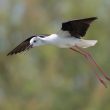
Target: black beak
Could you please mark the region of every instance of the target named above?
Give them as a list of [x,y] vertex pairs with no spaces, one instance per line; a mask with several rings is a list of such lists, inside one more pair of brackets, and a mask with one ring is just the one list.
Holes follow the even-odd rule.
[[25,50],[28,50],[33,47],[33,45],[29,45]]

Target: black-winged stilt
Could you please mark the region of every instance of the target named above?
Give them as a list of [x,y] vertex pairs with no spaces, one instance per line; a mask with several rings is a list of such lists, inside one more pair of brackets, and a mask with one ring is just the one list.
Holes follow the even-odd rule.
[[[85,40],[81,38],[86,34],[86,32],[92,22],[98,18],[94,17],[90,17],[92,18],[88,18],[82,19],[74,20],[62,23],[62,27],[60,31],[55,34],[47,35],[36,35],[32,36],[24,41],[20,44],[17,47],[7,54],[7,55],[11,55],[16,54],[29,49],[33,47],[38,46],[47,45],[47,44],[56,46],[62,48],[68,48],[79,53],[85,57],[89,62],[90,63],[92,68],[94,69],[96,66],[97,68],[107,80],[110,80],[110,76],[109,78],[107,75],[103,70],[96,62],[91,55],[91,54],[81,48],[86,48],[92,46],[94,46],[97,42],[97,40]],[[97,78],[106,88],[107,86],[103,79],[95,72]]]

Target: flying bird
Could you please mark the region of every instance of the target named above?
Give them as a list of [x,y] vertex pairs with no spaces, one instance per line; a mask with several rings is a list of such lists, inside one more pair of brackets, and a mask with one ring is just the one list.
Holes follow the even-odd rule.
[[[66,22],[62,23],[62,27],[61,28],[57,33],[53,34],[41,34],[32,36],[25,40],[15,48],[6,55],[11,55],[19,53],[23,51],[28,50],[32,48],[38,46],[47,45],[49,45],[47,44],[56,46],[60,48],[68,48],[74,51],[79,53],[85,57],[88,61],[90,63],[91,67],[93,70],[97,68],[99,71],[105,78],[105,79],[110,80],[110,78],[96,62],[90,53],[84,50],[83,48],[87,48],[93,46],[97,43],[97,40],[86,40],[81,37],[84,37],[89,27],[93,21],[97,19],[97,17],[89,17],[91,18],[79,19],[73,20]],[[106,83],[105,82],[99,75],[96,71],[94,71],[98,80],[106,87],[107,87]]]

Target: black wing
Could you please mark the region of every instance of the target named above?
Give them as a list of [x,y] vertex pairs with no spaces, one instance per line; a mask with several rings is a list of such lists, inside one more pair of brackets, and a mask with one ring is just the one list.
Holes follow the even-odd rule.
[[7,56],[10,55],[16,54],[29,49],[33,47],[30,45],[30,42],[31,38],[35,37],[37,36],[31,36],[31,37],[27,39],[20,44],[14,49],[7,54]]
[[71,21],[63,23],[62,24],[62,28],[60,28],[64,31],[70,31],[68,32],[72,35],[70,36],[73,36],[77,38],[83,37],[86,33],[86,32],[90,25],[92,21],[96,20],[98,18],[96,17],[90,17],[92,18],[80,19]]

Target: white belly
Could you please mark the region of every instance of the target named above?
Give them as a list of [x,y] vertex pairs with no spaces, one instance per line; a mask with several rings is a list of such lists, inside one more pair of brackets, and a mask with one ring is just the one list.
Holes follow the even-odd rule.
[[64,37],[66,38],[61,37],[59,38],[55,40],[54,39],[53,45],[55,45],[61,48],[67,48],[75,46],[76,44],[80,39],[79,39],[72,37],[71,38],[67,37],[68,38]]
[[84,48],[91,47],[89,46],[94,46],[95,45],[97,41],[95,40],[86,40],[73,37],[69,36],[71,37],[64,36],[66,37],[60,37],[55,34],[53,34],[48,37],[42,39],[44,40],[46,44],[50,44],[61,48],[68,48],[72,47],[77,46]]
[[80,39],[73,37],[69,36],[71,37],[59,37],[55,34],[54,34],[50,36],[46,38],[45,37],[45,41],[49,44],[54,45],[61,48],[68,48],[76,45],[77,41],[78,43]]

